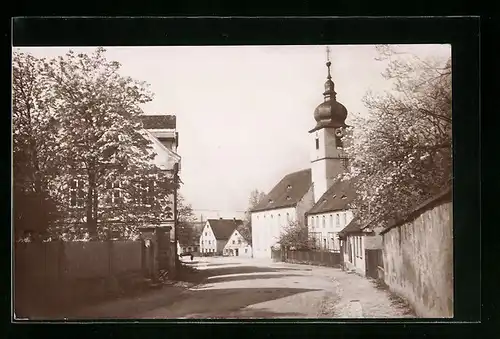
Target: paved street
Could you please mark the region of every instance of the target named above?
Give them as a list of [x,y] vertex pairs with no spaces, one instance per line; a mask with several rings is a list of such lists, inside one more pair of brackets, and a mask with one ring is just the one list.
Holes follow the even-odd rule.
[[338,269],[314,266],[279,263],[273,263],[268,260],[250,259],[232,257],[228,258],[197,258],[191,263],[187,260],[188,265],[196,267],[196,278],[200,283],[186,287],[178,286],[169,286],[139,297],[111,302],[95,307],[79,311],[78,318],[94,318],[185,319],[196,318],[200,319],[215,318],[388,318],[411,317],[402,307],[397,306],[391,301],[387,292],[376,288],[372,282],[354,274],[349,274]]

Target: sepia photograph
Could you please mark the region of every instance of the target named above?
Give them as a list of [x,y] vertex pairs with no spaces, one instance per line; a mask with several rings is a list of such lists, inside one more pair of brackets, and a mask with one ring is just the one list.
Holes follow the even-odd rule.
[[12,46],[12,222],[13,264],[12,303],[14,320],[315,319],[452,319],[454,314],[452,107],[452,57],[450,44],[334,44],[326,45],[120,46]]

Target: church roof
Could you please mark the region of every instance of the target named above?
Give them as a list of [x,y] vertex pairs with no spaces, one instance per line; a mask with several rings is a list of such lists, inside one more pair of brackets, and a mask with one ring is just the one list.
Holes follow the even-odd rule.
[[262,211],[295,206],[303,197],[307,193],[311,186],[312,182],[310,169],[306,169],[286,175],[266,196],[256,207],[252,209],[252,212]]
[[356,196],[356,192],[353,186],[353,181],[343,180],[343,181],[339,179],[326,191],[312,208],[308,211],[308,215],[315,214],[330,212],[341,210],[349,209],[349,204],[353,201]]
[[219,240],[228,240],[234,231],[237,227],[243,224],[243,221],[239,219],[208,219],[207,221],[210,225],[216,239]]
[[176,115],[142,115],[141,118],[143,125],[144,129],[176,129]]

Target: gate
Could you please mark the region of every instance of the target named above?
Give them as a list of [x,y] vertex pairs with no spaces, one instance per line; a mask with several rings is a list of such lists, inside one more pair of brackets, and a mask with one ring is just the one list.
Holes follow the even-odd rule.
[[366,266],[366,276],[374,279],[378,279],[378,268],[379,266],[383,268],[382,254],[382,250],[380,249],[375,249],[371,250],[367,249],[365,250]]

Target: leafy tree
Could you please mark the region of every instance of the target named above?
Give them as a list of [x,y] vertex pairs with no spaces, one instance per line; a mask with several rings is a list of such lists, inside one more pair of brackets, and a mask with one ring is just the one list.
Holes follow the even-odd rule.
[[192,209],[192,205],[187,203],[182,195],[178,195],[178,233],[178,240],[180,244],[185,244],[196,243],[199,236],[198,231],[195,224],[196,218]]
[[434,195],[451,183],[452,164],[451,151],[451,109],[452,105],[451,92],[451,60],[424,60],[412,55],[401,53],[394,49],[386,46],[379,46],[380,60],[388,60],[388,67],[383,76],[393,83],[393,91],[382,94],[367,93],[364,102],[369,111],[368,117],[355,117],[353,124],[352,139],[346,150],[351,159],[350,165],[351,169],[345,177],[356,177],[355,184],[358,196],[353,205],[362,221],[378,220],[382,226],[391,220],[400,217],[413,206]]
[[249,205],[247,210],[245,213],[245,219],[240,231],[244,237],[250,241],[251,243],[252,236],[251,213],[252,209],[256,207],[265,197],[266,195],[265,193],[258,190],[259,189],[254,189],[250,194],[249,201]]
[[[140,105],[153,99],[147,84],[119,74],[120,64],[115,61],[107,61],[104,48],[99,48],[92,54],[75,54],[72,50],[63,56],[44,62],[43,75],[51,90],[50,110],[57,122],[59,147],[58,154],[65,161],[60,164],[61,172],[53,186],[53,190],[58,193],[58,199],[77,205],[67,210],[67,221],[73,223],[84,222],[92,240],[102,236],[105,229],[98,230],[98,223],[105,225],[135,225],[143,223],[154,223],[166,219],[170,213],[168,198],[173,187],[171,174],[161,170],[152,163],[154,156],[150,142],[142,132],[141,113]],[[75,180],[81,184],[75,185]]]
[[295,249],[300,250],[307,249],[311,248],[311,241],[308,236],[308,231],[307,226],[297,221],[290,221],[284,228],[277,243],[283,248],[288,249]]
[[25,53],[14,52],[12,63],[12,117],[13,139],[13,196],[14,200],[13,211],[15,232],[17,238],[22,237],[25,232],[39,235],[45,233],[51,222],[57,218],[57,202],[50,196],[48,188],[51,180],[57,175],[60,162],[58,158],[58,149],[59,141],[57,137],[55,121],[48,108],[52,100],[48,85],[41,73],[43,61]]

